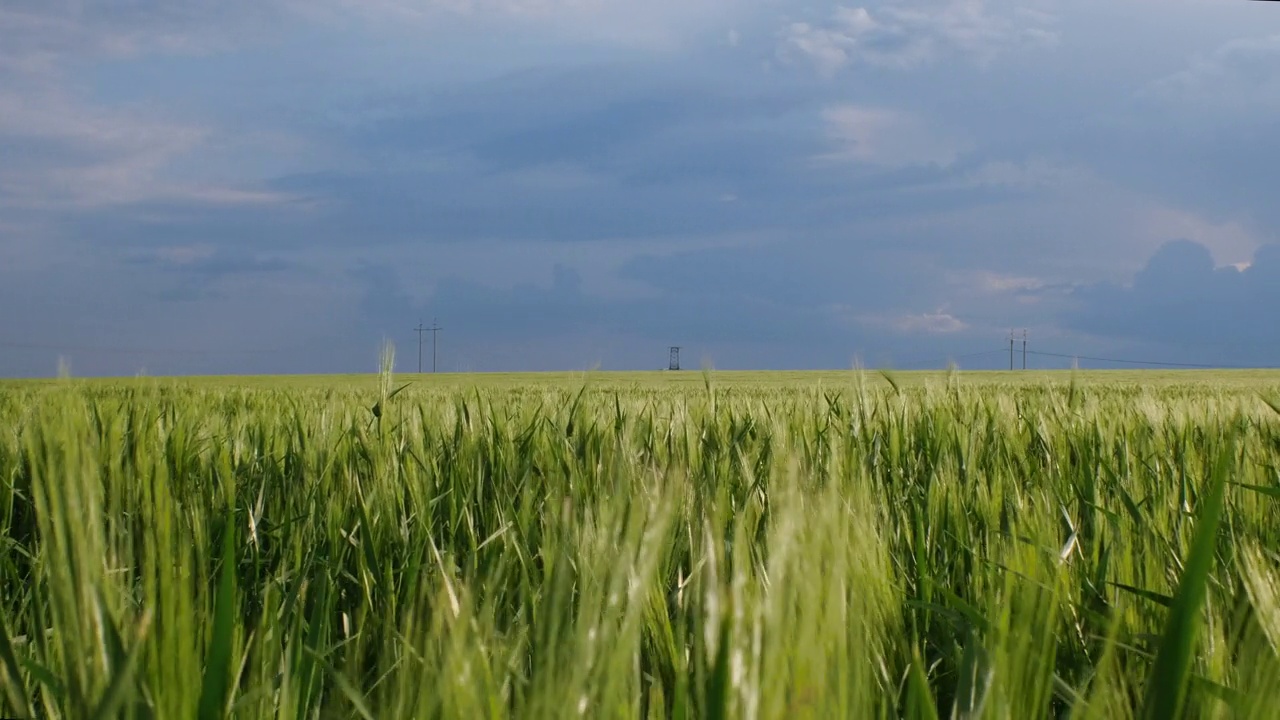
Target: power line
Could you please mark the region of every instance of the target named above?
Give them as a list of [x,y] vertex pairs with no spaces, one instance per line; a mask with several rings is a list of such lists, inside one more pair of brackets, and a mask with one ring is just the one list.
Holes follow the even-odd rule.
[[[1247,366],[1219,364],[1211,364],[1169,361],[1141,360],[1125,358],[1113,358],[1074,354],[1035,351],[1028,349],[1028,332],[1025,328],[1022,332],[1022,369],[1026,371],[1028,355],[1113,363],[1119,364],[1206,369],[1248,369]],[[1011,330],[1009,337],[1009,354],[1010,370],[1014,369],[1015,332]],[[967,357],[978,357],[987,355],[1001,354],[1006,351],[1002,348],[959,356],[955,359]]]
[[437,365],[437,333],[442,329],[437,324],[435,319],[433,317],[432,338],[432,372],[435,373]]
[[[129,355],[160,355],[194,357],[223,356],[276,355],[297,352],[304,348],[250,349],[243,350],[225,349],[218,350],[202,349],[153,348],[70,345],[43,343],[15,342],[0,339],[0,349],[33,350]],[[1132,359],[1037,351],[1028,349],[1024,330],[1023,345],[1023,369],[1026,369],[1026,359],[1027,355],[1120,364],[1203,369],[1249,369],[1249,366]],[[442,329],[433,318],[433,326],[427,327],[421,323],[414,330],[419,333],[419,373],[423,372],[422,333],[432,332],[432,372],[437,372],[437,333]],[[1012,369],[1014,336],[1010,333],[1010,347],[947,356],[946,360],[965,360],[1009,353]],[[678,349],[673,348],[673,360],[678,357]]]
[[417,332],[417,373],[422,374],[422,333],[431,333],[431,372],[435,373],[435,334],[444,330],[435,322],[435,318],[431,318],[431,327],[426,327],[420,320],[413,332]]
[[[1201,369],[1251,369],[1247,366],[1218,364],[1211,364],[1114,358],[1085,355],[1035,351],[1024,347],[1024,361],[1023,368],[1026,369],[1026,356],[1034,355],[1048,357],[1132,365],[1141,365],[1167,367],[1179,367]],[[1008,347],[969,353],[960,355],[948,356],[952,360],[968,359],[999,355],[1010,353],[1010,360],[1013,361],[1013,354]],[[1011,335],[1011,341],[1015,338]]]
[[431,325],[430,329],[431,333],[431,372],[435,373],[435,334],[445,329],[435,322],[435,318],[431,318]]
[[1228,369],[1246,369],[1242,366],[1161,361],[1122,359],[1097,357],[1082,355],[1076,355],[1036,351],[1027,351],[1032,355],[1102,362],[1108,362],[1121,364],[1144,365],[1209,369],[1223,368]]
[[[1015,331],[1011,328],[1009,336],[1009,366],[1010,372],[1014,370]],[[1022,329],[1022,369],[1027,370],[1027,329]]]

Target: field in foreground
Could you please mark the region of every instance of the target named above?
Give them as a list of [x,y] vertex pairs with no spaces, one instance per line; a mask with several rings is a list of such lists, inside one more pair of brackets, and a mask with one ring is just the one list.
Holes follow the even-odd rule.
[[613,717],[770,718],[1274,717],[1280,705],[1280,415],[1266,401],[1280,399],[1280,376],[1160,375],[1158,381],[1012,377],[836,375],[818,382],[728,382],[694,373],[657,381],[467,383],[427,378],[403,390],[388,376],[355,384],[129,381],[14,384],[0,395],[0,716],[181,718],[196,717]]

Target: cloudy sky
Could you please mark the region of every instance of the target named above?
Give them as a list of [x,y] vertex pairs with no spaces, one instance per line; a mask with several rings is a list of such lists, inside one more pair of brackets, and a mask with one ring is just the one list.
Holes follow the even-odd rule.
[[[438,320],[440,370],[659,369],[670,345],[682,345],[685,367],[757,368],[932,367],[1000,367],[1010,328],[1028,329],[1033,352],[1184,363],[1280,365],[1280,203],[1274,201],[1280,170],[1280,5],[1246,0],[644,0],[0,0],[0,375],[52,375],[65,357],[75,375],[376,371],[381,340],[395,342],[401,371],[417,369],[417,323]],[[1033,366],[1069,366],[1069,359],[1031,355]]]

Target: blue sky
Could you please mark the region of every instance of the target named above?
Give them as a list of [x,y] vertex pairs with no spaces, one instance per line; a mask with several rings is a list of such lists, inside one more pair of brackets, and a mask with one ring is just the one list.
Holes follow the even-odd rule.
[[[1033,351],[1180,362],[1276,365],[1280,328],[1269,318],[1280,302],[1280,207],[1273,198],[1280,157],[1280,6],[1244,0],[902,0],[840,3],[781,0],[206,0],[4,0],[0,9],[0,375],[51,375],[64,356],[76,375],[375,371],[382,339],[397,343],[400,371],[416,367],[416,323],[440,321],[440,370],[649,369],[665,366],[667,345],[683,345],[686,367],[834,368],[864,365],[996,367],[1009,330],[1028,327]],[[1033,355],[1036,366],[1070,361]]]

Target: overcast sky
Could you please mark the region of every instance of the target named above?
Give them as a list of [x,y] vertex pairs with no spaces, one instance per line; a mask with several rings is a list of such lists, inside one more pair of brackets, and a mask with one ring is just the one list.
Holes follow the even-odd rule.
[[[1242,0],[902,0],[844,3],[789,0],[491,0],[3,0],[0,4],[0,375],[53,375],[64,356],[74,375],[376,371],[381,340],[396,343],[401,372],[417,369],[417,323],[438,320],[440,370],[659,369],[678,344],[686,367],[758,368],[933,367],[1000,367],[1010,328],[1027,328],[1034,352],[1187,363],[1280,364],[1280,201],[1280,4]],[[1069,366],[1067,359],[1031,355],[1033,366]]]

